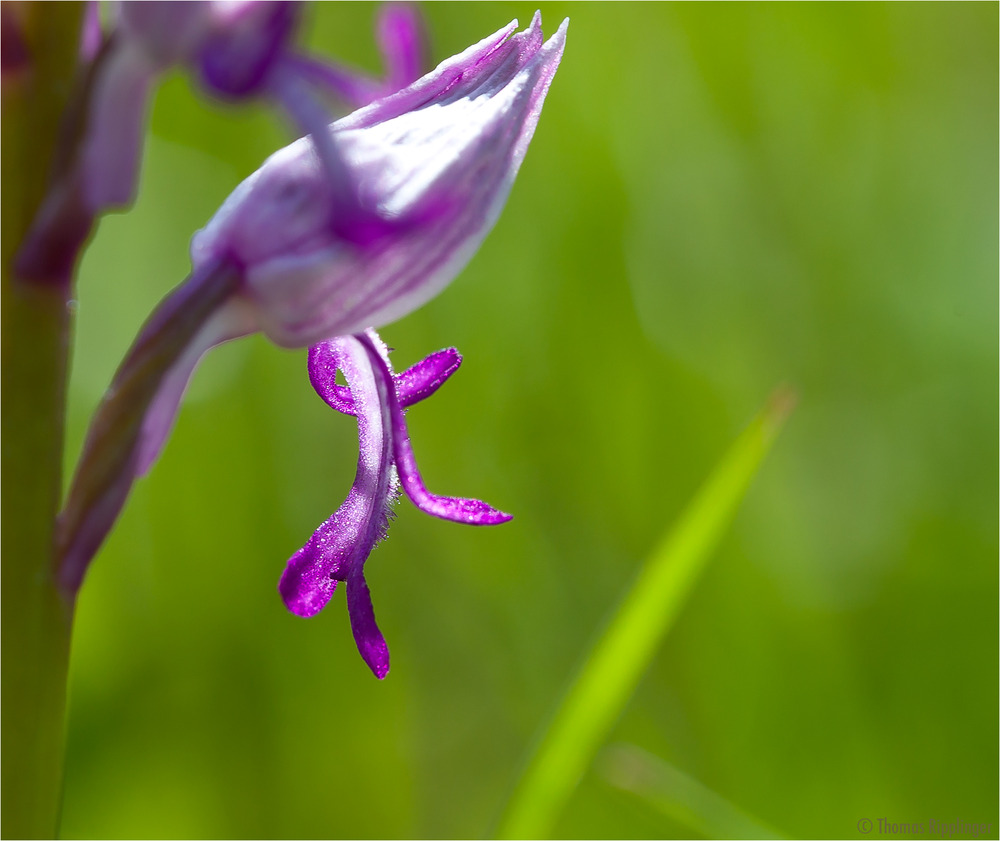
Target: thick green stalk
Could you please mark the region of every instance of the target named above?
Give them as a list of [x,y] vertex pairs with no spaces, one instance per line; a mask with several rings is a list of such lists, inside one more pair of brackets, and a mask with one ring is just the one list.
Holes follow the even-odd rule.
[[0,834],[9,838],[52,838],[57,831],[64,750],[66,684],[73,604],[57,590],[55,579],[54,525],[60,499],[69,331],[69,278],[28,284],[15,277],[13,257],[44,194],[57,142],[60,118],[71,93],[82,5],[30,3],[4,9],[3,25],[21,33],[25,60],[18,67],[5,32],[2,117],[2,313],[2,459],[2,545],[0,549],[2,584],[2,704],[2,802]]

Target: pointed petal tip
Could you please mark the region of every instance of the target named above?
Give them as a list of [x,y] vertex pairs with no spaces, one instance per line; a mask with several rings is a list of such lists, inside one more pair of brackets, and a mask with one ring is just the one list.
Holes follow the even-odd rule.
[[455,501],[462,503],[462,517],[459,521],[471,525],[498,525],[512,520],[513,516],[482,501],[473,499],[469,500],[459,498]]
[[457,497],[446,497],[429,494],[424,490],[423,494],[411,494],[404,480],[404,488],[414,505],[422,511],[438,518],[460,523],[479,526],[498,525],[513,519],[512,515],[495,508],[480,500]]
[[401,373],[394,376],[396,390],[401,406],[407,407],[425,399],[435,393],[459,368],[463,360],[459,352],[454,348],[446,348],[430,355]]
[[390,669],[390,658],[388,648],[376,626],[373,635],[362,638],[355,630],[355,640],[360,654],[365,663],[378,680],[384,680]]
[[347,578],[347,597],[348,609],[352,630],[359,653],[374,675],[381,681],[389,673],[389,649],[376,623],[369,589],[360,567]]
[[[388,656],[386,656],[386,660],[384,662],[380,662],[375,665],[369,662],[368,664],[374,674],[378,680],[383,680],[387,677],[389,670]],[[389,655],[387,651],[385,655]]]
[[[569,21],[569,17],[565,17],[554,34],[550,38],[548,44],[557,39],[561,42],[564,40]],[[536,10],[533,16],[529,30],[533,32],[541,29],[542,21],[541,10]]]
[[473,525],[499,525],[513,520],[513,515],[493,508],[493,518],[488,521],[484,521],[476,523],[470,523]]
[[486,505],[487,510],[476,521],[470,521],[470,525],[499,525],[511,521],[514,515]]
[[565,17],[556,31],[543,46],[544,50],[555,51],[561,53],[564,48],[570,17]]
[[505,42],[516,33],[519,25],[519,18],[514,18],[510,23],[485,38],[465,51],[465,53],[480,52],[489,52]]

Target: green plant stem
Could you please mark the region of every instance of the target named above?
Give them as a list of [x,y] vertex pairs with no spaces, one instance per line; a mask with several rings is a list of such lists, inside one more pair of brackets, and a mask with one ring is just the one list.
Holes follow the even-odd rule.
[[673,526],[645,562],[635,582],[585,662],[541,740],[512,797],[499,830],[499,838],[546,838],[568,799],[627,702],[718,543],[794,401],[789,392],[779,391],[734,443]]
[[4,70],[2,114],[2,300],[2,452],[0,458],[3,485],[0,566],[2,577],[2,786],[0,834],[9,838],[52,838],[57,832],[64,748],[66,684],[73,611],[73,601],[60,593],[55,582],[54,526],[60,498],[70,321],[68,277],[29,284],[15,277],[13,259],[46,189],[61,117],[72,88],[82,5],[28,3],[5,11],[4,26],[14,26],[21,32],[28,60],[24,66]]

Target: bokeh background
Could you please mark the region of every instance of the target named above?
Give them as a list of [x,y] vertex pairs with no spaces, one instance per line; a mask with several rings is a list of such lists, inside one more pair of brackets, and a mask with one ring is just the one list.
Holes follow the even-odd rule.
[[[366,567],[376,609],[394,659],[387,681],[375,681],[355,651],[342,594],[312,621],[287,614],[275,590],[284,562],[343,499],[352,480],[358,447],[353,422],[328,410],[307,384],[304,356],[250,338],[212,352],[197,374],[172,439],[150,476],[140,482],[83,589],[74,644],[63,834],[68,837],[480,837],[491,832],[532,746],[586,652],[648,554],[729,444],[777,384],[792,384],[800,402],[702,580],[611,735],[611,742],[638,745],[789,836],[858,837],[858,820],[998,822],[997,4],[542,4],[547,31],[570,16],[568,48],[505,214],[472,263],[443,295],[383,332],[399,369],[441,346],[457,345],[467,361],[452,383],[409,413],[415,451],[429,488],[483,498],[516,515],[499,529],[473,529],[430,519],[402,500],[390,534]],[[187,242],[234,186],[291,136],[277,112],[210,104],[179,74],[166,79],[155,100],[138,205],[103,220],[81,268],[67,464],[79,451],[87,419],[144,316],[188,272]],[[695,833],[610,783],[600,755],[555,828],[558,837],[670,837]],[[309,9],[302,37],[317,51],[377,72],[370,4],[317,4]],[[534,8],[521,2],[426,6],[432,65]]]

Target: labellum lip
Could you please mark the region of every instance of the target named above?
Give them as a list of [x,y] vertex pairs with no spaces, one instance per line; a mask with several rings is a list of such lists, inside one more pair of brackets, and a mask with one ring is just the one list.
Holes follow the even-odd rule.
[[[346,580],[349,615],[359,652],[379,679],[388,674],[388,649],[376,623],[363,568],[374,547],[387,533],[390,508],[400,482],[413,503],[422,511],[445,519],[476,525],[496,525],[512,518],[479,500],[435,496],[425,489],[414,460],[402,407],[404,396],[411,404],[432,395],[458,367],[462,358],[453,348],[437,352],[398,375],[393,374],[384,343],[372,329],[363,334],[327,341],[309,349],[309,375],[316,392],[334,409],[357,417],[359,436],[359,457],[356,478],[344,503],[290,559],[279,583],[279,591],[290,612],[306,617],[314,615],[328,603],[339,580]],[[342,370],[349,384],[346,389],[335,382],[337,369]]]

